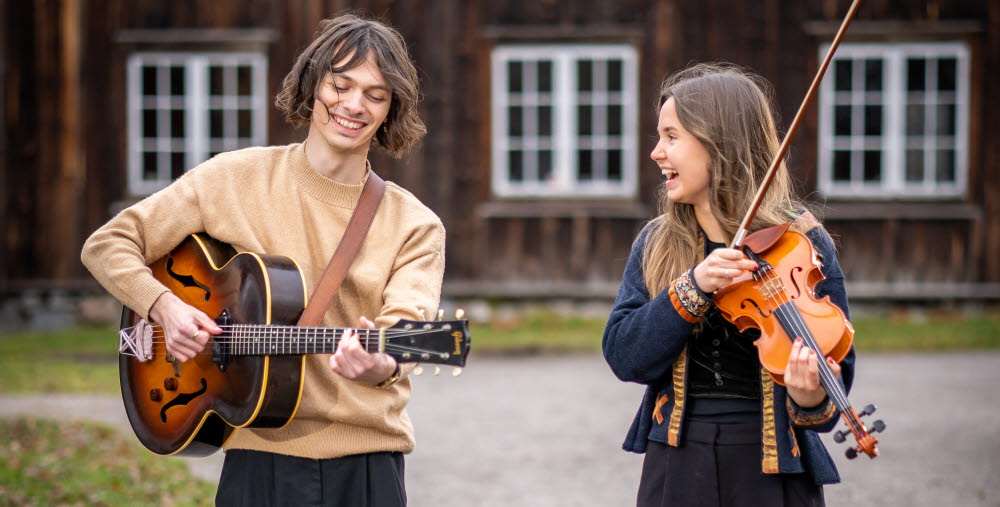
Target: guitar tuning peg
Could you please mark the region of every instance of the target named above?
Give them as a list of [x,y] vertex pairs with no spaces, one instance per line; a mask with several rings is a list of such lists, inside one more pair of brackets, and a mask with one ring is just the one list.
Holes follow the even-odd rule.
[[413,369],[413,374],[417,376],[418,376],[422,375],[424,371],[422,366],[418,365]]
[[464,317],[465,313],[463,309],[457,309],[455,313],[455,316],[456,320],[462,320]]
[[418,308],[418,312],[419,320],[424,321],[426,320],[425,314],[425,310],[422,308]]
[[434,375],[439,377],[441,370],[440,366],[435,366],[434,371]]
[[456,377],[461,375],[463,372],[462,368],[458,367],[455,367],[452,372],[452,375]]
[[444,311],[443,309],[439,309],[438,311],[436,320],[439,321],[443,320],[444,315]]
[[880,433],[884,431],[886,427],[885,423],[881,420],[876,420],[873,424],[872,428],[872,432]]

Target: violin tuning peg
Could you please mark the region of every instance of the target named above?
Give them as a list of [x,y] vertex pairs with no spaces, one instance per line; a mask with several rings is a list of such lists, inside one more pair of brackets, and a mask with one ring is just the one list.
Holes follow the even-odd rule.
[[422,366],[418,365],[413,369],[413,374],[417,376],[418,376],[422,375],[424,371]]
[[873,423],[872,427],[872,431],[878,433],[880,433],[884,431],[886,427],[885,423],[881,420],[877,420]]
[[452,372],[452,375],[456,377],[461,375],[463,372],[462,368],[458,367],[455,367]]
[[434,371],[434,375],[439,377],[441,370],[440,366],[435,366]]
[[460,308],[456,310],[455,315],[456,320],[461,320],[463,319],[465,314],[464,310]]
[[436,320],[439,321],[443,320],[444,312],[444,310],[443,309],[439,309],[438,311]]
[[855,459],[858,455],[858,453],[856,449],[852,448],[848,448],[845,452],[845,456],[849,459],[851,460]]
[[837,431],[833,434],[833,438],[836,443],[843,443],[846,439],[846,433],[843,431]]
[[876,410],[876,406],[874,404],[870,404],[865,406],[862,410],[860,415],[862,416],[869,415],[873,414]]

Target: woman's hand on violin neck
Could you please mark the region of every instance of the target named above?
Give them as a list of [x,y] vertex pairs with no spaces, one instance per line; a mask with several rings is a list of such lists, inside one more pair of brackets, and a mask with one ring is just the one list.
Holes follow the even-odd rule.
[[[797,338],[793,344],[784,375],[784,381],[788,394],[799,407],[812,408],[821,404],[828,395],[821,384],[819,374],[818,355],[815,351],[804,344],[801,338]],[[827,365],[835,377],[839,377],[841,372],[840,365],[830,358],[826,358]]]
[[706,293],[711,293],[731,283],[736,278],[757,268],[756,263],[750,260],[739,250],[726,248],[718,248],[713,251],[699,264],[694,268],[694,278],[700,289]]

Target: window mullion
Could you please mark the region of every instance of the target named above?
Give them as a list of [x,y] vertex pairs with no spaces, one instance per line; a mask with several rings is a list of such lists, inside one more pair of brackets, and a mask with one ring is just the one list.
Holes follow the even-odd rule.
[[208,158],[208,151],[206,142],[207,136],[207,125],[208,117],[206,103],[208,91],[207,73],[208,61],[206,57],[194,57],[189,60],[189,75],[186,84],[188,88],[186,92],[188,98],[187,105],[188,125],[186,142],[187,150],[187,169],[190,169]]
[[884,93],[887,115],[887,121],[883,134],[886,138],[887,159],[886,164],[887,189],[891,194],[902,193],[904,189],[906,156],[905,121],[905,82],[902,78],[904,72],[902,55],[897,51],[887,51],[884,60],[885,64],[883,73]]
[[556,106],[556,115],[560,120],[554,124],[556,130],[554,134],[557,139],[556,190],[562,192],[571,192],[576,188],[575,165],[576,140],[573,133],[577,120],[575,104],[576,75],[573,66],[572,53],[560,52],[555,55],[556,60],[554,66],[559,69],[555,74],[555,87],[558,91],[555,98]]

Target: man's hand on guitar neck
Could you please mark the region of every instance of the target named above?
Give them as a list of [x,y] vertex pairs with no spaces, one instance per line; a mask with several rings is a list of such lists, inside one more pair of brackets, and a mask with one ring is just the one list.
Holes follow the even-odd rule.
[[164,332],[165,342],[167,351],[182,362],[192,359],[203,350],[210,336],[219,334],[223,331],[215,322],[204,313],[185,303],[171,292],[164,292],[154,303],[149,312],[150,318],[160,325]]
[[[368,353],[361,344],[357,334],[349,329],[340,340],[337,346],[336,351],[330,358],[330,366],[333,371],[349,379],[375,386],[387,380],[395,374],[397,367],[395,359],[385,353]],[[359,319],[363,328],[374,328],[375,324],[364,316]]]

